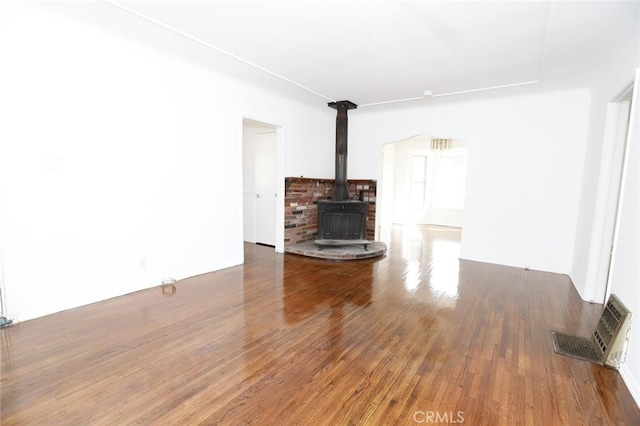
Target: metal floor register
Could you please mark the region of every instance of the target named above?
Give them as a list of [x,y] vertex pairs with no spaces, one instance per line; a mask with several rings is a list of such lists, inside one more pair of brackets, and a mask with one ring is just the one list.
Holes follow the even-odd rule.
[[611,295],[606,305],[591,337],[588,338],[570,335],[556,331],[551,331],[554,349],[556,353],[618,369],[625,358],[627,349],[632,315],[629,311],[615,295]]

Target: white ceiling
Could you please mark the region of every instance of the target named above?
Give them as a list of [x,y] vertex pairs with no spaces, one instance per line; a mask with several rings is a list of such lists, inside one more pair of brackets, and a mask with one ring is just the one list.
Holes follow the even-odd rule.
[[420,97],[426,89],[437,95],[536,81],[543,83],[583,83],[594,63],[626,37],[639,37],[640,1],[530,1],[347,1],[271,1],[143,1],[105,0],[110,4],[164,27],[207,47],[202,54],[219,55],[221,50],[239,60],[290,81],[328,100],[348,99],[360,105]]

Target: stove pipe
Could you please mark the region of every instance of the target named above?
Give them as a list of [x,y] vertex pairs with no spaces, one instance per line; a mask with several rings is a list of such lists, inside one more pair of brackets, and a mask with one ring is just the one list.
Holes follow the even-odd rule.
[[335,166],[335,184],[333,193],[331,197],[331,201],[345,201],[349,200],[349,196],[346,178],[347,178],[347,149],[348,121],[347,110],[357,108],[357,105],[347,100],[329,103],[328,106],[337,110],[336,125],[336,143]]

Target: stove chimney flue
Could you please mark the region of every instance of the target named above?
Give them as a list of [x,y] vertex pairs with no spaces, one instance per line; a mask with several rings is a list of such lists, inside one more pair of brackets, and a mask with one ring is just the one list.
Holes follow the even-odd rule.
[[357,105],[347,100],[335,102],[330,102],[328,106],[337,110],[336,125],[336,143],[335,166],[335,184],[333,193],[331,197],[331,201],[345,201],[349,200],[349,196],[347,182],[347,156],[348,134],[348,121],[347,110],[357,108]]

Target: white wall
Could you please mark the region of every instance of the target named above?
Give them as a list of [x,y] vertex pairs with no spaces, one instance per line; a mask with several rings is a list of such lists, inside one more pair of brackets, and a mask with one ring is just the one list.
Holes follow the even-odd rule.
[[[189,51],[191,42],[103,3],[65,4],[65,13],[58,13],[55,5],[48,3],[29,6],[14,1],[2,4],[0,44],[0,155],[1,237],[8,318],[23,320],[161,284],[163,277],[181,278],[242,263],[242,117],[246,117],[283,126],[286,174],[329,177],[333,174],[332,153],[333,115],[322,99],[302,93],[295,100],[216,72],[213,67],[148,45],[148,41],[161,39]],[[105,20],[113,15],[119,27],[134,25],[133,31],[112,32],[69,16],[66,10],[76,8]]]
[[[578,292],[583,299],[600,303],[604,303],[604,275],[598,272],[598,260],[606,247],[602,248],[604,212],[603,205],[609,195],[607,191],[611,165],[603,164],[601,159],[609,156],[612,148],[604,133],[608,106],[633,80],[636,68],[640,66],[640,8],[635,5],[636,13],[627,15],[628,22],[614,23],[625,31],[618,44],[610,46],[607,57],[595,58],[590,86],[592,98],[578,218],[574,247],[573,264],[570,275]],[[640,113],[636,102],[634,115],[631,119],[634,126],[630,141],[627,174],[619,214],[619,230],[611,270],[611,292],[618,295],[631,311],[637,316],[640,311],[640,295],[639,291],[640,275],[640,232],[638,227],[640,182],[638,167],[640,163]],[[626,362],[621,368],[621,374],[637,403],[640,404],[640,337],[636,326],[632,331]]]
[[416,134],[436,134],[466,141],[469,148],[466,194],[461,257],[468,259],[562,273],[571,271],[575,234],[575,224],[578,213],[590,97],[587,88],[531,94],[520,93],[516,90],[507,90],[487,96],[472,96],[440,102],[431,99],[398,105],[357,109],[350,116],[350,174],[351,178],[378,177],[380,168],[380,148],[384,143],[401,140]]

